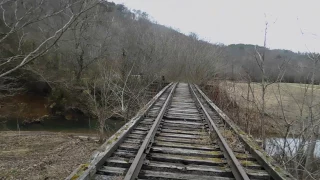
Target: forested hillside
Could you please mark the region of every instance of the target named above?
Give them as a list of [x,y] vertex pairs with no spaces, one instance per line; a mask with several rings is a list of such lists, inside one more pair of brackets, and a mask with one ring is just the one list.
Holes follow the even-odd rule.
[[[285,50],[270,50],[263,47],[242,44],[225,46],[220,44],[211,44],[198,38],[196,34],[185,35],[172,29],[151,21],[146,13],[139,11],[130,11],[123,5],[117,5],[111,2],[91,0],[70,0],[66,1],[38,0],[1,1],[0,38],[0,91],[2,97],[25,92],[31,92],[44,95],[49,97],[49,107],[56,110],[49,110],[54,112],[71,108],[76,108],[86,113],[108,117],[112,115],[99,112],[94,106],[108,107],[114,109],[112,114],[121,114],[127,111],[128,107],[139,103],[142,89],[156,79],[163,76],[167,81],[183,81],[204,84],[217,78],[241,80],[260,81],[262,76],[258,55],[263,53],[265,58],[264,67],[265,78],[269,81],[277,81],[281,73],[282,82],[298,82],[306,83],[310,82],[310,68],[314,67],[313,62],[306,54],[293,52]],[[105,97],[104,104],[97,104],[96,100]],[[315,82],[319,81],[319,73],[315,72]]]
[[[311,71],[313,67],[313,60],[309,58],[307,53],[294,52],[287,50],[281,50],[277,49],[273,50],[258,46],[242,44],[231,44],[233,45],[226,46],[225,53],[226,54],[225,59],[227,61],[228,67],[226,71],[226,78],[231,79],[241,80],[248,75],[250,75],[252,81],[258,82],[261,81],[261,70],[259,67],[259,58],[257,52],[265,52],[265,72],[268,76],[269,81],[277,81],[279,74],[282,74],[284,70],[282,82],[297,83],[309,83],[310,81]],[[319,83],[320,77],[320,73],[316,71],[315,77],[316,83]]]
[[[16,70],[17,65],[26,69],[26,64],[30,68],[40,71],[45,69],[48,80],[66,77],[70,79],[80,80],[90,74],[90,69],[96,69],[95,65],[101,63],[102,59],[110,65],[114,66],[113,69],[122,76],[126,73],[150,75],[165,75],[172,78],[189,77],[190,79],[195,78],[194,74],[198,74],[199,80],[212,76],[216,66],[211,66],[221,57],[221,48],[203,41],[199,41],[193,37],[189,37],[166,27],[150,22],[146,13],[137,12],[130,12],[125,6],[107,2],[89,1],[30,1],[3,2],[3,18],[1,24],[2,33],[1,46],[2,51],[1,58],[3,69],[1,78],[9,71]],[[201,76],[198,72],[204,68],[211,70],[205,74]]]
[[[225,46],[210,44],[197,38],[194,34],[187,36],[176,31],[150,21],[147,14],[139,11],[130,12],[125,6],[107,2],[76,0],[62,1],[2,1],[2,18],[0,22],[1,36],[1,74],[2,82],[10,77],[11,80],[6,83],[11,82],[21,74],[18,70],[23,72],[41,77],[48,82],[80,82],[87,78],[91,79],[100,63],[107,63],[113,71],[124,79],[128,73],[144,75],[150,77],[162,75],[172,80],[182,80],[203,83],[211,79],[218,74],[225,75],[229,78],[233,78],[239,74],[249,73],[256,82],[259,78],[259,68],[255,62],[255,46],[242,44]],[[285,50],[266,50],[266,70],[272,74],[271,79],[277,77],[277,69],[284,63],[288,69],[284,79],[288,82],[299,82],[309,74],[306,68],[309,62],[306,55]],[[258,47],[258,51],[263,51],[263,47]]]
[[[85,113],[100,115],[106,117],[112,116],[111,114],[98,112],[96,101],[105,93],[105,102],[97,106],[113,108],[113,114],[122,114],[127,111],[128,107],[143,103],[139,101],[143,89],[154,80],[162,76],[169,81],[183,81],[204,84],[216,78],[242,80],[248,78],[252,81],[261,81],[261,71],[258,61],[257,52],[265,52],[265,73],[269,81],[275,81],[279,78],[279,74],[283,74],[282,82],[310,82],[310,69],[312,62],[305,54],[282,50],[270,50],[263,47],[242,44],[225,46],[220,44],[211,44],[198,38],[196,34],[185,35],[172,29],[151,21],[146,13],[139,11],[130,11],[123,5],[117,5],[111,2],[91,0],[77,0],[59,1],[45,0],[37,1],[31,0],[23,1],[2,1],[0,11],[2,15],[0,21],[0,51],[0,91],[3,98],[12,95],[27,92],[35,93],[49,97],[48,105],[53,113],[76,108]],[[319,80],[319,74],[315,74],[315,80]]]
[[[67,119],[76,119],[67,113],[74,112],[84,114],[98,119],[102,122],[100,131],[103,131],[105,119],[116,116],[127,118],[145,103],[144,91],[150,83],[162,77],[169,81],[186,81],[204,83],[210,80],[217,75],[223,64],[223,47],[198,40],[196,36],[187,36],[174,30],[150,21],[147,14],[139,11],[130,12],[125,6],[104,1],[88,0],[61,0],[57,1],[49,0],[20,0],[16,1],[1,1],[0,40],[1,45],[0,62],[0,90],[2,99],[0,113],[4,120],[17,112],[4,112],[10,109],[32,109],[29,102],[18,103],[17,101],[10,99],[12,95],[27,93],[46,97],[42,106],[47,108],[40,113],[34,113],[29,119],[43,120],[43,114],[54,115],[61,115]],[[19,112],[21,116],[26,117],[23,112]]]

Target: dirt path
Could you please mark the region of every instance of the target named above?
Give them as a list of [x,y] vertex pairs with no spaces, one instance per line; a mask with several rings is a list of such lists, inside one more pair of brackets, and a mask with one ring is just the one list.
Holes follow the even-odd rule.
[[11,131],[9,132],[0,132],[0,180],[9,179],[47,180],[56,179],[63,179],[71,173],[79,164],[87,162],[89,160],[90,156],[95,149],[99,147],[99,144],[92,140],[87,140],[82,138],[76,137],[79,134],[65,133],[41,132],[21,132],[19,136],[18,132]]

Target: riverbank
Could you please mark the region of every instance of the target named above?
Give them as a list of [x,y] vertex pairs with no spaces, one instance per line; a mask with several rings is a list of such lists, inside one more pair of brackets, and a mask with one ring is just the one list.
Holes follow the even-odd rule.
[[[71,173],[79,164],[87,162],[94,150],[95,150],[100,146],[94,139],[94,134],[72,133],[51,132],[37,131],[21,131],[20,133],[17,131],[0,131],[0,179],[21,179],[36,180],[63,179]],[[84,136],[88,136],[92,138],[84,138]]]

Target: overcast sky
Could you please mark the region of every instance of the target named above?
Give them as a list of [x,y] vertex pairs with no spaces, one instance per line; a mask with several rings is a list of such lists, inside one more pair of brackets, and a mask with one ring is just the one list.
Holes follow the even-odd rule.
[[148,13],[152,19],[160,24],[172,27],[187,35],[191,32],[195,32],[200,38],[213,43],[234,44],[240,43],[263,45],[265,22],[269,21],[267,47],[274,49],[287,49],[295,51],[308,52],[306,51],[316,52],[320,52],[320,0],[226,0],[112,0],[116,3],[125,5],[130,9],[137,9]]

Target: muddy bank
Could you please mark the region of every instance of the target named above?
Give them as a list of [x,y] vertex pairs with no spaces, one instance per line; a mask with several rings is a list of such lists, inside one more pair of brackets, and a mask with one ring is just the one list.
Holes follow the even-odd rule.
[[0,132],[0,179],[26,179],[30,180],[57,179],[63,179],[71,173],[79,164],[87,162],[87,161],[94,150],[100,146],[93,140],[77,137],[81,134],[67,133],[37,132],[12,132]]

